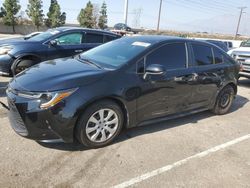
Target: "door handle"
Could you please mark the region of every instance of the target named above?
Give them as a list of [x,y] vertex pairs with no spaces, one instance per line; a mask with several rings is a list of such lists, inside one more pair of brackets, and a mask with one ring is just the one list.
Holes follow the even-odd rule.
[[80,53],[84,51],[82,50],[75,50],[76,53]]

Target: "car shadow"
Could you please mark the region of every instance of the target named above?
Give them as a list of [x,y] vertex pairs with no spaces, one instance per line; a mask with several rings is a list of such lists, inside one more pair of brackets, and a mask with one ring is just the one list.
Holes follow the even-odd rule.
[[[191,123],[194,124],[198,123],[200,120],[209,118],[210,117],[215,115],[209,111],[204,111],[206,112],[203,112],[187,116],[158,123],[145,126],[137,127],[129,129],[124,129],[122,132],[114,142],[113,144],[115,144],[134,138],[138,136],[149,134],[165,130],[173,128],[180,126],[184,126]],[[38,143],[44,147],[52,149],[68,151],[80,151],[89,150],[89,149],[76,142],[71,144],[63,143]],[[243,107],[244,107],[245,104],[249,102],[250,101],[246,98],[242,96],[238,95],[236,98],[234,103],[229,113],[232,113],[238,110]]]

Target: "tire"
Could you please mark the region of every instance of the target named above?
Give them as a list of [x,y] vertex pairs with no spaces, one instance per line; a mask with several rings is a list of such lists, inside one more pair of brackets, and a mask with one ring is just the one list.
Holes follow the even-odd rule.
[[217,115],[223,115],[227,113],[230,109],[232,105],[235,94],[235,92],[232,86],[228,85],[222,89],[217,97],[217,99],[214,107],[212,111]]
[[33,60],[26,59],[22,59],[18,61],[13,70],[13,75],[16,75],[30,67],[34,65],[34,63],[35,65],[37,61]]
[[[75,134],[78,141],[89,148],[97,148],[105,146],[111,143],[120,133],[123,126],[124,120],[124,116],[122,111],[120,107],[114,102],[110,100],[104,100],[106,101],[101,101],[90,106],[85,111],[81,116],[76,126],[76,130]],[[103,113],[103,121],[101,117]]]

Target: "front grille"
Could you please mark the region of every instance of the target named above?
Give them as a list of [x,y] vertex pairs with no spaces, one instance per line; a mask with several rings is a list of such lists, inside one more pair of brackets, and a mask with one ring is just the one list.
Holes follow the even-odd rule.
[[240,58],[250,59],[250,56],[248,55],[238,55],[239,59]]
[[8,100],[9,108],[10,108],[9,117],[12,128],[19,134],[23,136],[27,136],[28,134],[28,132],[24,123],[14,103],[10,100]]

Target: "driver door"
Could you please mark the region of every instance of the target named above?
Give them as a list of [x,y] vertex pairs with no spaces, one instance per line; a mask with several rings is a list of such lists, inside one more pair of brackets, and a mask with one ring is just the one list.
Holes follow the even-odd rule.
[[78,54],[84,51],[82,45],[82,44],[84,37],[84,33],[80,32],[74,32],[70,33],[64,34],[54,39],[55,43],[54,45],[49,45],[48,50],[48,59],[53,59],[67,57],[73,56]]
[[[139,75],[138,75],[141,79],[140,87],[142,92],[140,96],[137,101],[137,119],[139,122],[156,118],[162,117],[173,114],[178,113],[189,110],[192,99],[193,91],[196,86],[194,83],[194,70],[192,67],[188,67],[188,54],[187,46],[184,42],[179,44],[179,42],[164,45],[155,50],[145,57],[145,61],[138,66]],[[154,64],[159,64],[164,66],[166,70],[165,74],[159,75],[148,75],[147,78],[143,77],[145,74],[140,67],[147,67]]]

